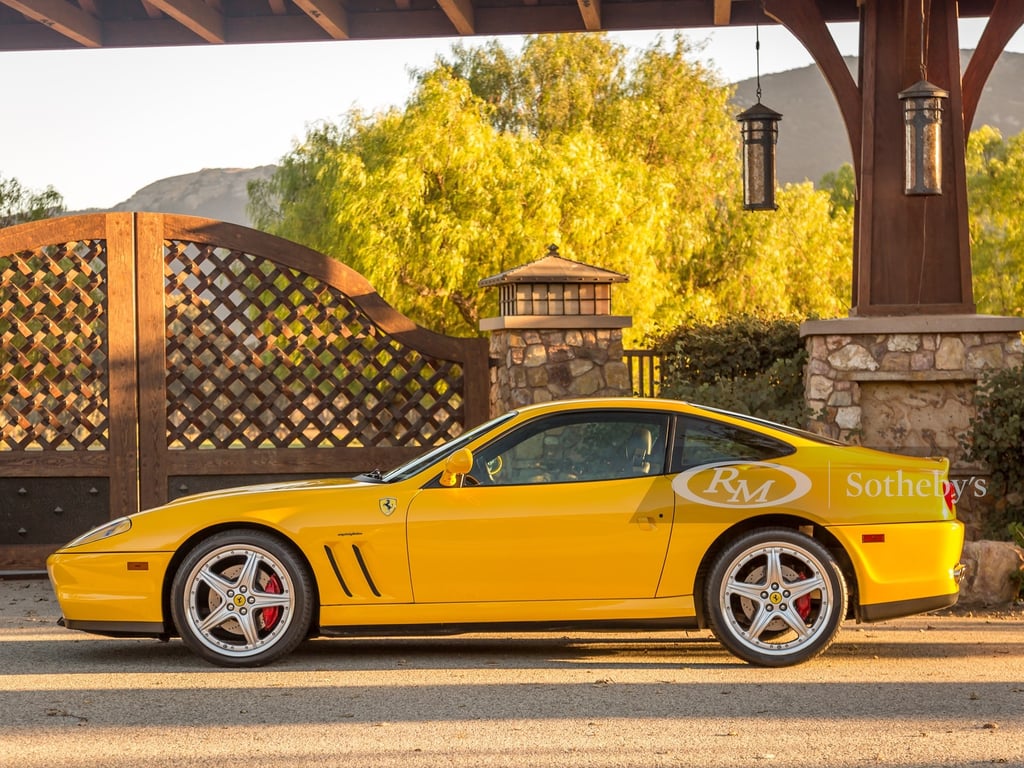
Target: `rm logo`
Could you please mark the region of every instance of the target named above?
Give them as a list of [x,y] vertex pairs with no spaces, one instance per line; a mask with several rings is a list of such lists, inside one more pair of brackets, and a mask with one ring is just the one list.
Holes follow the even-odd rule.
[[692,503],[724,508],[759,508],[784,505],[803,497],[811,489],[811,480],[798,470],[767,462],[728,461],[698,466],[680,474],[672,481],[673,488],[678,495]]

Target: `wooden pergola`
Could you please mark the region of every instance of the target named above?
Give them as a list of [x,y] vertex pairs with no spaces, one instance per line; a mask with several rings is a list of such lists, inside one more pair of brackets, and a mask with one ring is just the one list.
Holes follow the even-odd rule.
[[[489,36],[573,32],[699,28],[779,23],[789,29],[811,54],[834,92],[850,142],[858,182],[852,315],[948,314],[973,312],[964,153],[967,136],[986,80],[1001,52],[1024,21],[1024,0],[853,0],[0,0],[0,51],[381,39],[450,36]],[[923,61],[929,81],[950,93],[944,117],[942,155],[944,169],[941,196],[906,196],[903,192],[903,112],[897,94],[920,79]],[[858,22],[861,34],[859,75],[851,76],[825,24],[832,22]],[[958,17],[988,17],[988,23],[967,69],[960,72]]]

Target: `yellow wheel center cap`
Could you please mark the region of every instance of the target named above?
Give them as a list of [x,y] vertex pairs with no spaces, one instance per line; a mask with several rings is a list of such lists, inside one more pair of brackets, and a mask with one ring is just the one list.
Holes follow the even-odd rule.
[[778,605],[782,602],[783,598],[782,594],[778,592],[772,592],[769,597],[769,601],[774,605]]
[[241,594],[236,594],[233,600],[234,604],[238,607],[244,606],[246,602],[245,596]]

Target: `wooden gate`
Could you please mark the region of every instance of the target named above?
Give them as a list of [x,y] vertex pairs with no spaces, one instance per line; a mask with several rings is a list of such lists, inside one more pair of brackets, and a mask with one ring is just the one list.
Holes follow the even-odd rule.
[[0,569],[37,568],[55,547],[93,525],[194,492],[280,478],[351,474],[394,465],[486,419],[488,410],[487,341],[444,337],[419,327],[388,305],[363,277],[337,261],[293,243],[233,224],[176,215],[116,213],[66,217],[0,230]]

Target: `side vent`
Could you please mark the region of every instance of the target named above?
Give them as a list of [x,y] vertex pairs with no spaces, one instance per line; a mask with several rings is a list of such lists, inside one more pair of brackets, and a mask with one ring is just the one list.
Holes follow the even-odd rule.
[[370,574],[361,552],[357,545],[353,544],[352,546],[353,552],[369,587],[375,597],[380,597],[381,595],[376,587]]
[[329,546],[325,546],[324,549],[329,562],[338,581],[346,596],[350,598],[354,596],[345,582],[337,563]]

